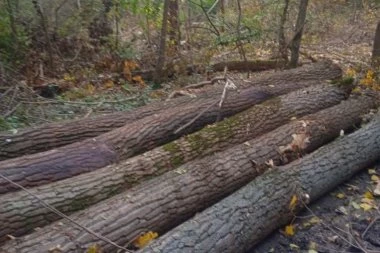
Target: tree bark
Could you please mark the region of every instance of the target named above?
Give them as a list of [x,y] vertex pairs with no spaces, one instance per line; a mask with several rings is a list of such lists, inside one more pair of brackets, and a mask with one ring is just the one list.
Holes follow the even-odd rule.
[[[315,200],[350,178],[357,172],[370,166],[377,161],[380,154],[380,113],[373,122],[354,133],[339,139],[330,144],[299,160],[261,176],[230,196],[174,229],[145,249],[138,252],[179,252],[183,253],[190,252],[245,252],[274,230],[286,224],[292,220],[297,212],[288,208],[293,196],[304,197],[308,195],[311,201]],[[298,201],[298,209],[304,208],[302,202]]]
[[[266,170],[265,164],[268,160],[273,159],[274,164],[281,164],[281,159],[285,156],[279,150],[281,146],[291,146],[294,142],[293,136],[301,135],[310,138],[306,147],[300,145],[297,153],[292,156],[288,152],[287,158],[298,157],[300,149],[309,152],[340,134],[341,129],[347,129],[360,122],[361,115],[375,105],[375,98],[363,96],[358,98],[352,98],[335,106],[292,122],[247,143],[239,145],[203,159],[188,163],[159,177],[153,179],[88,209],[71,216],[74,220],[79,221],[82,225],[100,233],[120,245],[124,245],[142,232],[148,230],[156,231],[161,234],[241,187]],[[29,235],[10,242],[0,248],[1,252],[9,253],[13,252],[22,253],[44,252],[48,249],[59,244],[63,252],[73,252],[82,251],[89,246],[96,243],[106,252],[114,250],[113,246],[100,241],[78,228],[73,227],[68,221],[61,221],[45,227]],[[367,151],[371,148],[378,150],[380,145],[363,148]],[[328,163],[330,158],[325,158],[321,162]],[[331,182],[331,177],[326,177],[327,182]],[[320,187],[324,187],[325,182],[321,181]],[[265,190],[266,194],[276,192]],[[291,194],[286,200],[288,206]],[[263,215],[270,213],[267,208]],[[380,135],[379,128],[375,138]],[[332,153],[335,158],[340,156]],[[271,184],[266,187],[275,187]],[[266,205],[260,205],[263,209]]]
[[289,0],[284,0],[284,4],[283,11],[280,17],[280,20],[278,34],[278,44],[279,54],[283,60],[287,63],[289,59],[288,58],[288,46],[286,41],[285,32],[285,24],[287,19],[289,3]]
[[[132,111],[116,113],[97,117],[57,123],[47,124],[32,128],[23,130],[15,134],[7,133],[0,133],[0,160],[3,160],[28,154],[32,154],[52,149],[97,136],[117,128],[134,122],[145,117],[163,113],[169,108],[180,107],[196,103],[199,98],[194,99],[182,97],[171,101],[159,102],[138,108]],[[245,82],[238,80],[233,82],[241,88],[246,88],[261,85],[276,85],[279,87],[288,85],[289,83],[305,81],[333,79],[341,77],[342,71],[338,66],[323,62],[307,65],[299,68],[286,71],[281,71],[261,76],[249,82]],[[198,97],[207,97],[220,98],[221,93],[220,88],[208,88],[203,95],[198,95]]]
[[[336,104],[346,97],[348,91],[331,85],[322,85],[308,88],[275,98],[256,106],[236,115],[189,135],[135,157],[90,173],[86,173],[75,177],[29,190],[47,201],[51,205],[67,214],[87,207],[120,192],[154,176],[162,174],[192,160],[221,151],[270,131],[288,122],[293,118],[312,113],[322,109]],[[34,197],[23,191],[3,195],[0,199],[0,241],[4,240],[7,234],[18,236],[25,234],[35,227],[41,227],[60,218],[37,205],[32,205]],[[23,209],[24,215],[20,216],[16,215]],[[53,188],[55,195],[50,195]]]
[[171,0],[165,0],[164,2],[163,13],[162,24],[160,36],[160,41],[157,60],[155,70],[153,81],[157,83],[161,83],[164,78],[164,73],[166,54],[166,41],[168,29],[169,8]]
[[380,67],[380,20],[377,25],[377,27],[374,40],[372,56],[372,65],[375,67]]
[[308,0],[300,0],[299,11],[296,24],[295,30],[295,34],[290,46],[291,52],[291,58],[289,63],[290,67],[296,67],[298,63],[299,55],[299,50],[303,33],[303,29],[305,24],[307,8],[308,4]]

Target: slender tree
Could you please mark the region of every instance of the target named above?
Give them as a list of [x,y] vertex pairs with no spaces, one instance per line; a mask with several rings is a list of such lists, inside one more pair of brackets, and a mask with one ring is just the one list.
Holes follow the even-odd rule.
[[374,40],[372,56],[372,62],[374,67],[380,67],[380,20],[377,25],[377,27]]
[[291,42],[290,46],[291,52],[291,58],[289,64],[290,67],[296,67],[298,63],[300,46],[303,33],[304,24],[305,24],[307,8],[308,4],[308,0],[300,0],[298,17],[297,18],[295,30],[295,34],[292,41]]

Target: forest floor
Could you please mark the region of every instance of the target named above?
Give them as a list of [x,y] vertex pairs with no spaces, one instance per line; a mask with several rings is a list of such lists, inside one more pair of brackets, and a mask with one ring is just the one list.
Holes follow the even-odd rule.
[[253,249],[248,252],[253,253],[282,252],[334,253],[335,252],[343,253],[366,252],[370,253],[380,252],[380,198],[370,194],[374,187],[374,180],[380,173],[380,163],[374,167],[359,173],[350,180],[339,186],[331,192],[309,206],[293,220],[293,225],[295,229],[295,234],[291,236],[286,235],[283,228],[275,232]]

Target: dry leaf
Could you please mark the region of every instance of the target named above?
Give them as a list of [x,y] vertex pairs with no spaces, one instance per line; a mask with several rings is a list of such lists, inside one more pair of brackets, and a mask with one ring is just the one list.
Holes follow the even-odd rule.
[[284,231],[285,235],[289,236],[293,236],[295,234],[295,230],[293,225],[288,225],[286,226]]
[[373,208],[372,205],[370,205],[366,203],[361,203],[360,206],[364,211],[368,211]]
[[296,206],[297,205],[298,199],[296,195],[293,195],[289,204],[289,208],[290,210],[294,210],[294,209]]
[[376,170],[374,169],[368,169],[368,174],[369,174],[371,175],[376,174]]
[[297,152],[297,151],[305,149],[310,141],[309,140],[309,135],[308,137],[305,133],[302,133],[298,134],[292,134],[293,139],[291,143],[286,146],[280,146],[279,149],[281,153],[285,153],[286,151]]
[[374,198],[373,194],[369,191],[366,191],[364,194],[364,198],[366,198],[371,200],[375,199]]
[[345,195],[343,193],[339,193],[335,196],[340,199],[346,198],[345,197]]
[[148,244],[153,240],[158,237],[158,233],[152,231],[148,231],[150,232],[144,233],[134,240],[133,243],[134,246],[140,249],[147,245]]
[[376,182],[380,180],[380,178],[376,175],[372,175],[371,177],[371,181],[375,181]]

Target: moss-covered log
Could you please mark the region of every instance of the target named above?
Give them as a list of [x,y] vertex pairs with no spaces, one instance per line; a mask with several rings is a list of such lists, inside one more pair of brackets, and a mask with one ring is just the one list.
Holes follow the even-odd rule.
[[[204,252],[210,253],[229,252],[234,253],[245,252],[274,230],[290,222],[294,217],[296,210],[292,210],[291,202],[292,196],[296,196],[300,199],[313,201],[325,194],[361,170],[375,163],[380,158],[380,113],[373,122],[353,134],[343,137],[305,157],[288,165],[276,169],[254,180],[243,188],[174,229],[140,252],[173,253],[177,252],[184,253]],[[302,209],[302,201],[297,201]]]
[[[266,168],[265,164],[269,159],[273,159],[274,164],[280,164],[286,152],[289,159],[298,155],[291,156],[292,150],[303,150],[310,151],[315,149],[324,143],[339,135],[340,131],[360,122],[360,115],[374,105],[374,99],[370,97],[361,97],[357,99],[352,98],[335,106],[292,122],[247,143],[239,145],[209,157],[188,163],[163,175],[141,184],[123,193],[70,217],[91,229],[98,232],[121,245],[124,245],[143,231],[151,230],[161,233],[170,229],[244,185],[263,172]],[[107,252],[114,250],[113,246],[96,239],[91,235],[80,229],[75,227],[69,221],[60,221],[47,226],[31,234],[5,244],[0,251],[6,253],[14,252],[21,253],[45,252],[50,248],[59,244],[63,252],[78,252],[82,251],[92,244],[97,243]],[[309,138],[306,147],[299,142],[300,138]],[[289,151],[286,147],[293,147]]]
[[[193,98],[182,97],[171,101],[158,102],[153,104],[142,107],[132,111],[116,113],[97,117],[57,123],[47,124],[32,128],[21,130],[15,134],[6,132],[0,134],[0,160],[3,160],[29,154],[37,153],[76,142],[93,137],[134,122],[145,117],[163,113],[169,108],[187,106],[198,102],[199,98]],[[337,78],[341,76],[341,71],[338,66],[322,62],[316,64],[308,65],[297,69],[277,72],[264,75],[249,82],[239,80],[233,81],[241,88],[262,85],[275,85],[278,89],[291,83],[305,81],[317,81]],[[221,94],[220,88],[208,88],[200,97],[204,99],[219,99]]]
[[[201,130],[154,149],[143,154],[93,172],[87,173],[30,190],[47,201],[51,205],[68,214],[84,208],[130,187],[137,183],[175,168],[188,161],[222,150],[260,135],[288,122],[293,118],[312,113],[327,107],[337,104],[347,96],[350,87],[341,88],[331,85],[318,85],[290,93],[270,100]],[[40,227],[60,218],[42,207],[32,204],[35,198],[24,191],[20,191],[0,196],[0,242],[8,234],[19,236],[28,232],[35,227]],[[51,189],[54,189],[54,195],[51,194]],[[18,215],[21,211],[25,215]]]

